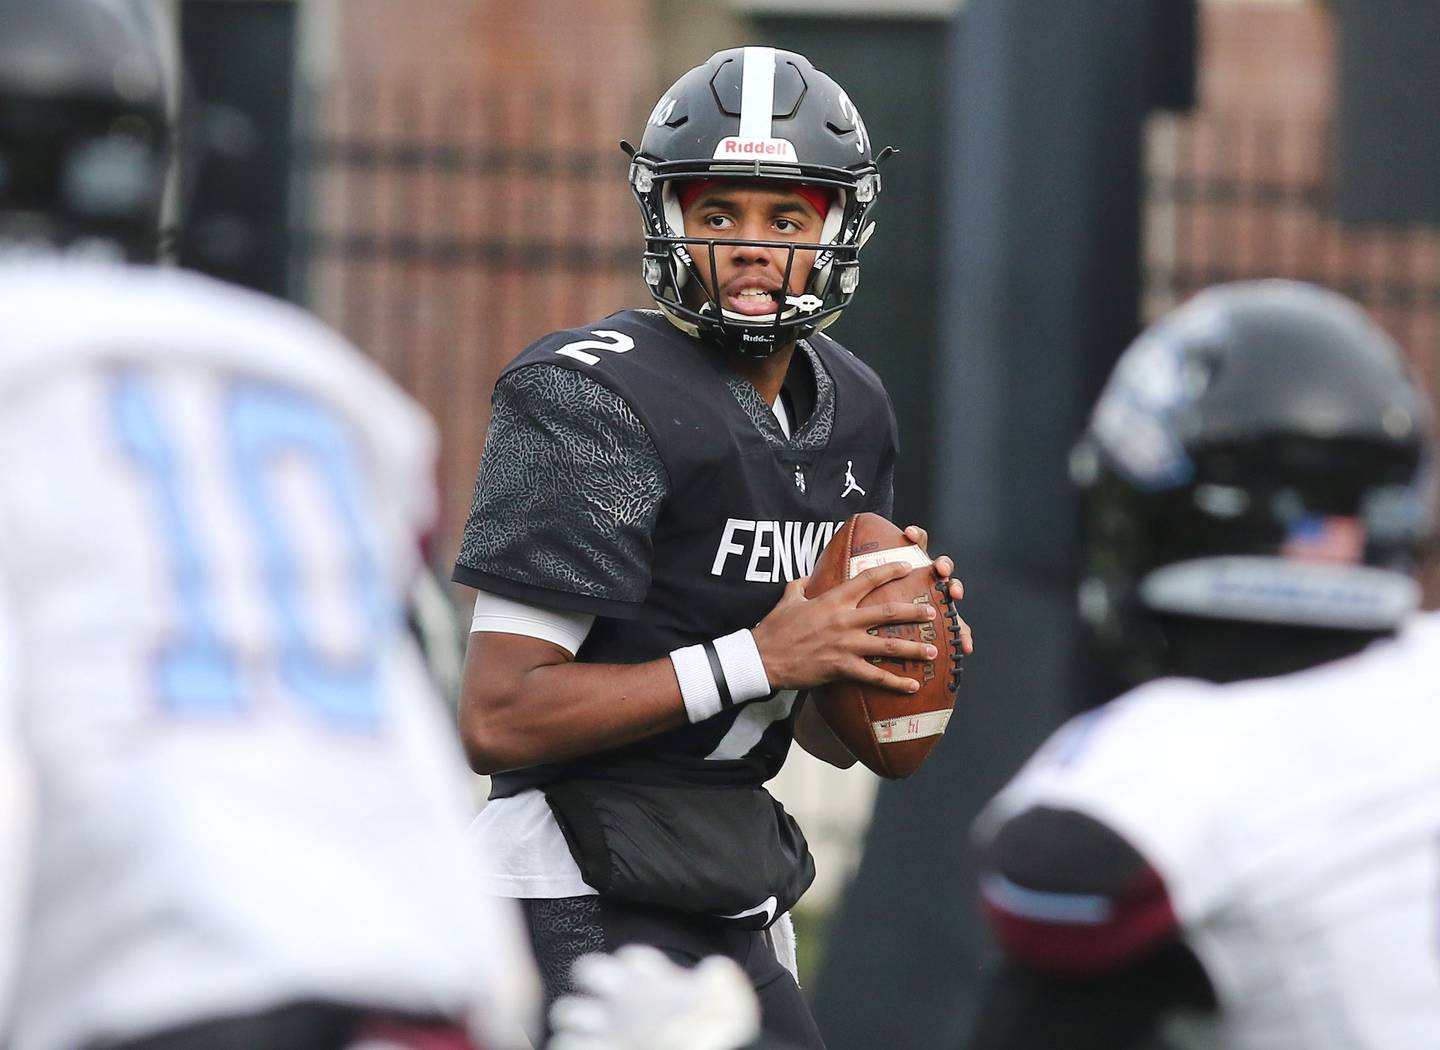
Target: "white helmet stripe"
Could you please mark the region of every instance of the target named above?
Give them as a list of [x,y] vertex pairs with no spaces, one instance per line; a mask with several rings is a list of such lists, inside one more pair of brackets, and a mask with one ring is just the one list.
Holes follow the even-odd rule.
[[759,139],[771,139],[774,98],[775,49],[768,47],[744,47],[743,52],[743,71],[740,121],[738,134],[740,138]]
[[1275,556],[1221,555],[1187,560],[1164,565],[1147,574],[1138,584],[1141,603],[1160,612],[1267,623],[1342,629],[1387,630],[1399,624],[1420,605],[1420,584],[1403,573],[1371,566],[1296,561]]

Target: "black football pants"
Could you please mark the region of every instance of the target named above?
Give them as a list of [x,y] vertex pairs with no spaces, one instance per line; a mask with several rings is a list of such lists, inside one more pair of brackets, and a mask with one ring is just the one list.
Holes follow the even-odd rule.
[[759,999],[764,1033],[798,1050],[824,1050],[824,1042],[796,981],[778,960],[765,932],[741,930],[715,921],[666,910],[632,906],[591,896],[522,901],[544,985],[546,1011],[556,998],[570,990],[570,968],[579,956],[593,952],[612,952],[629,943],[654,945],[679,965],[693,965],[709,955],[726,955],[739,964],[749,977]]

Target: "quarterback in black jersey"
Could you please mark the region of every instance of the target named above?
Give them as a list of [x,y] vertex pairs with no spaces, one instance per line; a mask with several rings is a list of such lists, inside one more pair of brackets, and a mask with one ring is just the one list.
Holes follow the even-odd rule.
[[[639,148],[629,146],[631,183],[645,227],[644,277],[659,310],[630,310],[537,340],[504,369],[494,392],[492,419],[454,578],[479,590],[466,664],[460,723],[473,767],[492,776],[492,799],[471,830],[494,857],[485,890],[524,900],[550,999],[567,990],[576,957],[633,942],[655,944],[679,962],[724,953],[743,965],[759,995],[767,1029],[804,1048],[823,1045],[783,956],[788,912],[813,880],[814,866],[800,829],[762,786],[781,769],[792,739],[837,766],[855,761],[802,698],[804,689],[846,677],[909,693],[918,684],[880,669],[869,657],[934,658],[933,647],[868,633],[878,625],[926,620],[930,607],[895,603],[856,608],[871,588],[905,575],[906,566],[883,565],[810,601],[801,583],[839,524],[859,510],[890,516],[897,422],[876,374],[822,331],[853,297],[880,178],[864,123],[841,87],[798,54],[752,46],[719,53],[681,78],[656,105]],[[954,566],[943,556],[933,567],[947,581]],[[925,530],[911,526],[908,538],[924,547]]]

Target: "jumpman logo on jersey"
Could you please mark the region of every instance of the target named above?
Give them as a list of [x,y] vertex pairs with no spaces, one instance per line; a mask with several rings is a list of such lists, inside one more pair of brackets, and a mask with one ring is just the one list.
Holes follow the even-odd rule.
[[859,486],[853,474],[853,460],[847,460],[847,466],[845,478],[845,487],[841,494],[840,498],[844,498],[852,492],[857,492],[863,496],[867,495],[866,491]]

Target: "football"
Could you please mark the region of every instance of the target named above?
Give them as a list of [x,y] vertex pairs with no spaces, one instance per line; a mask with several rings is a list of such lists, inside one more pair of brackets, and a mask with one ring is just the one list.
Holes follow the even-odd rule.
[[822,552],[806,586],[806,596],[813,598],[875,566],[896,561],[914,566],[910,574],[873,590],[858,602],[860,606],[896,601],[933,604],[938,616],[927,622],[875,626],[869,632],[933,644],[938,654],[932,662],[872,657],[872,661],[891,673],[921,682],[919,690],[908,695],[853,681],[838,681],[810,690],[810,697],[831,729],[865,767],[886,778],[904,778],[917,770],[946,729],[955,703],[962,658],[958,612],[948,596],[948,582],[935,577],[930,556],[906,538],[902,530],[880,515],[866,512],[849,517]]

